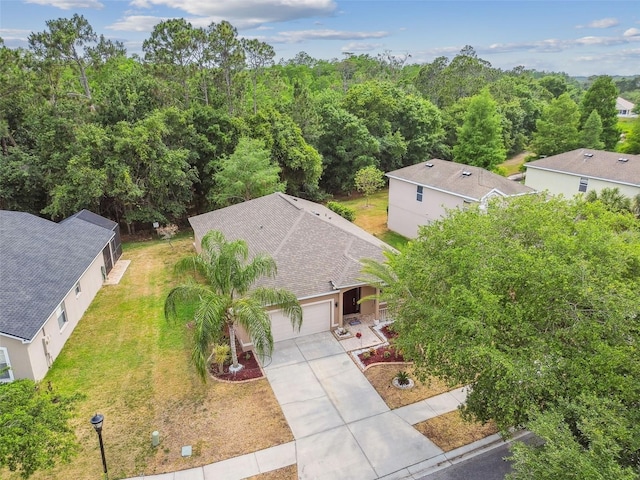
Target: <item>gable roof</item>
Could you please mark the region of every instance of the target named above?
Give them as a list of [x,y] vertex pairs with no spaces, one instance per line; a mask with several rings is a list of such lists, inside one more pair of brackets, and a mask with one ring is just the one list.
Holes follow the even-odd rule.
[[0,312],[0,333],[31,341],[96,257],[109,242],[113,234],[110,230],[77,218],[70,218],[60,224],[26,213],[0,210]]
[[616,109],[619,110],[628,110],[630,111],[634,109],[635,105],[635,104],[621,97],[617,97],[616,102]]
[[390,178],[400,180],[431,189],[440,191],[461,197],[473,201],[479,201],[491,192],[509,196],[535,192],[531,188],[481,168],[439,159],[432,159],[427,162],[423,162],[396,170],[385,174]]
[[[541,159],[525,164],[527,168],[537,169],[609,181],[633,186],[640,187],[640,155],[623,154],[619,153],[587,149],[578,149]],[[624,158],[628,161],[619,161]]]
[[87,222],[97,225],[106,229],[111,230],[116,229],[117,223],[113,221],[102,216],[85,209],[84,209],[71,216],[61,222],[61,224],[73,218],[78,218]]
[[251,254],[266,253],[273,257],[277,265],[277,275],[275,279],[265,279],[259,284],[288,289],[300,299],[313,297],[331,293],[338,288],[364,284],[361,280],[361,258],[370,258],[383,261],[383,250],[391,247],[325,207],[319,204],[280,193],[276,193],[189,218],[198,242],[209,230],[220,230],[228,240],[244,239],[247,243]]

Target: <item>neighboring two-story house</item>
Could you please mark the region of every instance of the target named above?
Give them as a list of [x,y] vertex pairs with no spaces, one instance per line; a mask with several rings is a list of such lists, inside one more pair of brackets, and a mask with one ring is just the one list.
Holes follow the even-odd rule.
[[540,191],[546,191],[555,195],[561,194],[566,197],[570,198],[579,193],[585,193],[592,190],[599,191],[605,188],[618,188],[623,195],[632,198],[640,193],[640,155],[634,155],[588,149],[577,149],[571,151],[533,161],[525,164],[526,170],[525,185]]
[[481,168],[433,158],[427,162],[423,162],[387,173],[389,183],[388,228],[408,238],[417,238],[419,227],[444,217],[449,209],[462,208],[471,203],[486,204],[491,197],[505,197],[533,193],[533,189]]

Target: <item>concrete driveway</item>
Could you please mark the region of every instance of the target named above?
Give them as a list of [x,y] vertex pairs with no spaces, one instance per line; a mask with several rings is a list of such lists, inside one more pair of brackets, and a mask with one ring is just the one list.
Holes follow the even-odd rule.
[[296,440],[296,455],[299,479],[336,479],[341,478],[371,480],[383,477],[398,478],[405,476],[407,467],[414,466],[444,454],[441,450],[416,430],[401,416],[390,410],[378,394],[330,332],[326,332],[276,343],[271,363],[265,367],[266,374]]

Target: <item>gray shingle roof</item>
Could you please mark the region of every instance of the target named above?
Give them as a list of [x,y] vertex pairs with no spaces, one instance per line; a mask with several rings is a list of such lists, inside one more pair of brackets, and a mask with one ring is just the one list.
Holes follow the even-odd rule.
[[113,232],[78,218],[71,218],[62,223],[57,223],[26,213],[0,210],[0,306],[0,333],[28,340],[34,337],[91,263],[113,236]]
[[260,198],[190,218],[189,220],[198,241],[210,230],[220,230],[228,240],[243,239],[248,243],[251,255],[267,253],[275,259],[278,270],[277,277],[272,280],[265,280],[263,284],[285,288],[296,294],[299,299],[330,293],[336,287],[362,284],[360,258],[383,260],[383,250],[392,248],[383,242],[321,205],[279,193],[275,193]]
[[[588,149],[577,149],[571,151],[530,162],[524,165],[528,168],[532,168],[565,173],[591,178],[595,178],[637,186],[640,186],[640,155],[625,154]],[[620,161],[621,157],[628,160],[626,162]]]
[[[501,176],[478,167],[461,164],[439,159],[433,159],[428,161],[406,167],[387,173],[387,177],[410,182],[424,187],[446,192],[475,201],[479,201],[490,192],[496,190],[507,196],[534,192],[531,188]],[[462,175],[466,171],[471,175]]]

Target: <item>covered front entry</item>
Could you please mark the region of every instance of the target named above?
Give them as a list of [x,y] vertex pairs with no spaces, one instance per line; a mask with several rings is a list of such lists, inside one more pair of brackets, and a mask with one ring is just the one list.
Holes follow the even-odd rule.
[[323,300],[323,301],[302,305],[303,309],[303,321],[300,331],[294,330],[291,325],[290,319],[282,314],[281,310],[270,312],[272,336],[275,342],[289,339],[305,335],[329,331],[331,327],[332,318],[331,317],[333,304],[333,300]]
[[346,315],[356,314],[360,313],[360,306],[359,301],[361,297],[361,289],[362,288],[359,287],[343,292],[343,316]]

